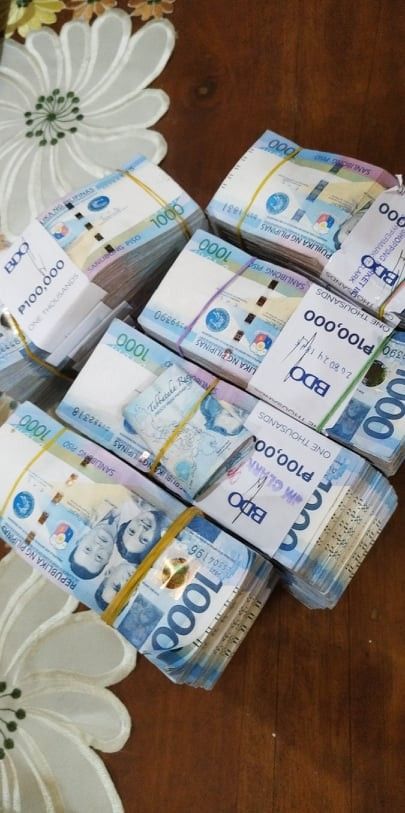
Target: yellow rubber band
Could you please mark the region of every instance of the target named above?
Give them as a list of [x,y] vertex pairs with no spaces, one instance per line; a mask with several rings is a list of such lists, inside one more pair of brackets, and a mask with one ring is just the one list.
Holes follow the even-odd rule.
[[168,437],[157,453],[151,465],[149,472],[150,474],[154,474],[161,460],[169,448],[177,438],[187,424],[197,412],[201,404],[205,399],[215,388],[219,383],[219,379],[215,378],[190,409]]
[[30,359],[41,366],[54,375],[64,380],[71,382],[74,380],[71,376],[63,373],[42,359],[30,350],[26,337],[15,318],[10,314],[8,312],[7,316],[24,347],[26,353]]
[[52,445],[67,431],[65,427],[63,427],[54,435],[52,439],[42,446],[36,454],[28,462],[22,469],[12,485],[0,510],[0,516],[4,516],[4,514],[8,504],[12,497],[17,487],[25,475],[31,467],[45,452],[49,450]]
[[128,602],[132,595],[158,558],[165,550],[177,535],[197,516],[203,516],[203,513],[195,507],[189,507],[182,512],[171,524],[159,541],[145,557],[137,568],[135,572],[123,586],[106,609],[102,612],[101,617],[107,624],[112,625],[123,608]]
[[381,305],[378,310],[377,315],[380,320],[384,319],[385,310],[391,299],[395,297],[399,291],[405,284],[405,280],[403,280],[395,289],[384,301]]
[[[145,191],[148,194],[161,206],[165,208],[171,205],[170,203],[161,198],[153,189],[127,170],[116,170],[123,174]],[[191,233],[185,220],[173,209],[173,210],[181,228],[187,239],[191,239]]]
[[241,227],[249,211],[257,197],[271,176],[275,174],[279,169],[282,166],[297,155],[302,149],[298,148],[288,156],[284,158],[273,167],[265,176],[256,189],[243,212],[236,226],[236,231],[240,241],[242,244],[242,238]]

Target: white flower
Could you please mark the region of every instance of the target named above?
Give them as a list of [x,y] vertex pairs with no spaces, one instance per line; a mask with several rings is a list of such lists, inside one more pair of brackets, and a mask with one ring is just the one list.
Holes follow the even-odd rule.
[[73,20],[63,26],[59,36],[50,27],[31,32],[23,45],[10,39],[3,43],[0,71],[0,192],[2,231],[10,238],[18,235],[32,218],[61,196],[120,166],[139,152],[158,163],[164,156],[168,145],[159,133],[147,129],[165,113],[169,105],[169,98],[162,90],[146,88],[162,71],[173,50],[175,38],[173,25],[165,19],[148,23],[131,36],[131,18],[122,10],[116,9],[99,16],[92,25],[80,20]]
[[129,715],[120,701],[104,687],[120,680],[131,671],[135,663],[135,651],[125,640],[90,611],[71,614],[78,604],[75,600],[32,569],[14,553],[10,553],[0,562],[0,810],[4,813],[90,813],[122,813],[123,807],[102,761],[89,746],[108,752],[119,750],[127,740],[130,729]]

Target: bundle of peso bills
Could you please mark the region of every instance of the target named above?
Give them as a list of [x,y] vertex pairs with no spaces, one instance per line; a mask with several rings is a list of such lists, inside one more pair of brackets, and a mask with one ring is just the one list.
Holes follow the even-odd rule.
[[170,268],[140,315],[139,321],[144,330],[173,349],[244,388],[303,422],[350,446],[368,457],[387,474],[395,474],[405,455],[405,400],[402,335],[398,330],[391,336],[391,327],[349,302],[307,280],[298,274],[256,259],[226,242],[198,230]]
[[405,195],[401,180],[401,186],[383,192],[369,208],[360,221],[345,239],[342,245],[327,262],[320,276],[326,284],[339,290],[362,306],[394,326],[405,327]]
[[300,275],[256,258],[203,230],[197,230],[168,271],[139,316],[138,321],[146,332],[162,341],[171,348],[244,388],[262,362],[273,343],[312,285]]
[[[156,462],[156,453],[150,449],[150,442],[144,439],[145,427],[141,424],[136,429],[133,418],[133,405],[164,376],[180,368],[185,381],[191,379],[198,388],[196,404],[200,403],[200,392],[205,393],[209,402],[199,420],[202,448],[212,445],[214,449],[222,449],[218,444],[235,440],[258,401],[248,393],[218,379],[193,363],[179,358],[175,354],[152,339],[120,321],[115,319],[57,408],[57,417],[148,475],[152,472],[158,481],[186,501],[191,501],[186,481],[167,467],[165,458]],[[244,526],[244,513],[235,523],[235,509],[225,501],[225,505],[221,505],[217,518],[226,527],[269,553],[269,543],[278,547],[266,523],[251,520]],[[203,482],[209,480],[211,467],[221,466],[221,460],[212,460],[211,454],[208,459],[200,456],[199,463],[200,470],[195,473]],[[221,474],[226,482],[242,461],[238,459]],[[255,433],[248,429],[249,436]]]
[[[394,510],[397,497],[389,483],[358,455],[341,447],[238,388],[217,379],[193,363],[177,357],[174,353],[136,330],[116,320],[99,343],[57,410],[58,416],[83,434],[100,443],[140,470],[150,474],[154,456],[142,439],[142,424],[137,434],[130,419],[131,404],[172,368],[179,366],[203,388],[211,393],[222,407],[232,411],[255,438],[254,447],[248,458],[236,464],[205,494],[194,503],[216,521],[273,560],[288,583],[301,572],[310,579],[309,562],[317,577],[315,592],[319,584],[318,605],[328,607],[335,604]],[[185,499],[184,484],[160,463],[154,471],[154,478]],[[218,431],[222,431],[225,415],[219,415]],[[209,430],[216,432],[215,419]]]
[[315,285],[304,298],[262,363],[249,382],[248,390],[313,428],[350,445],[371,459],[387,474],[395,473],[404,458],[405,375],[397,360],[402,353],[401,333],[391,334],[391,328],[352,304]]
[[14,411],[0,429],[1,457],[9,462],[0,475],[0,536],[33,566],[102,616],[105,621],[116,628],[153,663],[174,682],[209,688],[215,683],[255,619],[276,582],[276,575],[270,563],[209,521],[196,508],[189,508],[100,447],[69,430],[27,401]]
[[[5,388],[1,396],[17,403],[27,397],[34,397],[37,405],[46,410],[51,408],[61,399],[71,383],[75,375],[69,359],[65,359],[61,369],[51,365],[43,358],[39,350],[35,351],[33,345],[27,343],[26,338],[13,318],[6,308],[0,303],[0,378],[1,386]],[[81,361],[83,362],[94,346],[99,337],[111,321],[111,314],[108,319],[102,321],[97,332],[93,332],[86,346],[87,354],[83,354]],[[124,320],[129,320],[127,303],[123,303],[123,307],[116,309],[114,315],[120,315]]]
[[[318,279],[322,277],[376,312],[401,280],[398,265],[404,269],[404,202],[400,206],[395,177],[380,168],[358,160],[322,151],[305,149],[271,131],[266,131],[241,158],[222,183],[206,209],[214,232],[260,256],[303,271]],[[347,255],[344,243],[361,228],[363,218],[365,222],[361,233],[362,249],[357,259],[354,252]],[[398,300],[386,310],[397,323],[402,309]],[[364,274],[374,278],[365,288]],[[358,273],[362,258],[366,260],[362,272]],[[375,232],[376,220],[379,232],[377,240]],[[326,272],[332,257],[331,270]],[[400,299],[405,306],[403,291]]]
[[244,426],[243,419],[231,405],[222,403],[210,393],[216,381],[206,390],[185,370],[174,363],[160,374],[153,382],[127,404],[123,413],[132,430],[139,435],[154,456],[153,469],[161,461],[167,471],[178,479],[189,497],[197,499],[213,487],[226,473],[246,458],[253,446],[253,437]]
[[394,475],[403,462],[405,455],[405,335],[403,331],[395,330],[354,391],[349,401],[333,425],[329,426],[327,430],[328,436],[348,446],[365,455],[389,476]]
[[339,453],[316,488],[278,550],[273,560],[281,572],[285,586],[296,598],[310,608],[331,608],[335,606],[398,505],[397,495],[385,477],[348,449],[340,449]]
[[1,296],[0,353],[0,389],[18,400],[43,396],[46,388],[54,388],[57,379],[63,380],[65,372],[77,370],[114,316],[123,317],[142,305],[163,273],[196,229],[206,222],[201,209],[169,175],[142,156],[137,156],[121,169],[63,198],[29,225],[16,243],[0,253]]

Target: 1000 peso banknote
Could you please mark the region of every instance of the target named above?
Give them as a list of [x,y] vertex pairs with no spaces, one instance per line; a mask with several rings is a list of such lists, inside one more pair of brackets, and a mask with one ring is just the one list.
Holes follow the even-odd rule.
[[[0,448],[11,464],[0,474],[0,529],[2,537],[34,567],[99,613],[105,613],[140,566],[149,563],[143,577],[127,595],[110,622],[155,665],[176,682],[198,682],[209,688],[227,664],[227,657],[215,654],[215,646],[221,643],[223,633],[240,612],[239,641],[251,624],[244,606],[249,599],[262,605],[274,582],[271,565],[260,556],[193,510],[187,512],[179,501],[98,446],[67,429],[30,403],[21,404],[0,429]],[[149,557],[167,535],[167,541],[154,558]]]

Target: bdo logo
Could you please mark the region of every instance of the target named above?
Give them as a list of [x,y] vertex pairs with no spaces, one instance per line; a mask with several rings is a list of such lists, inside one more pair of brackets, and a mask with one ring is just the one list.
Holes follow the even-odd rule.
[[308,372],[301,366],[295,365],[290,371],[289,375],[292,380],[305,386],[305,387],[321,397],[325,397],[331,385],[329,384],[312,373]]
[[228,503],[234,508],[238,508],[239,512],[258,524],[261,524],[268,512],[250,500],[245,498],[240,492],[232,491],[228,497]]
[[20,244],[19,248],[15,251],[8,261],[3,267],[7,274],[11,274],[12,272],[18,265],[22,259],[23,256],[26,255],[29,250],[29,243],[25,241]]

